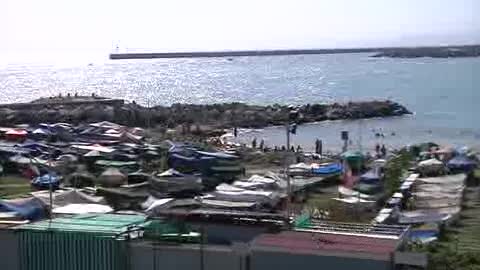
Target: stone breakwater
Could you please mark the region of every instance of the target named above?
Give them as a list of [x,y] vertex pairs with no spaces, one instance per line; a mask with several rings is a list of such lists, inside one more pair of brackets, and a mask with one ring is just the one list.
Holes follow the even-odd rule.
[[[74,102],[70,100],[63,102],[32,102],[30,106],[24,103],[19,107],[13,104],[0,106],[0,126],[11,126],[17,124],[30,124],[64,122],[75,124],[102,121],[109,121],[131,126],[153,127],[158,126],[173,128],[179,125],[199,125],[217,128],[230,128],[234,126],[248,128],[260,128],[275,125],[281,125],[285,123],[289,110],[288,106],[275,104],[262,106],[239,103],[231,103],[204,105],[188,104],[174,104],[170,106],[159,106],[148,108],[132,103],[117,102],[113,103],[105,102]],[[395,102],[387,101],[373,101],[324,104],[309,104],[298,106],[299,115],[297,123],[304,123],[328,120],[353,119],[398,116],[411,113],[405,107]]]

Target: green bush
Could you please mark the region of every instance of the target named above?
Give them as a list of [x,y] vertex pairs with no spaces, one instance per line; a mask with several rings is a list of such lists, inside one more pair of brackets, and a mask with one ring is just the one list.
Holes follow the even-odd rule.
[[401,150],[397,155],[388,161],[385,167],[385,188],[387,195],[391,195],[400,187],[402,178],[403,178],[405,173],[409,167],[413,157],[411,153],[405,150]]

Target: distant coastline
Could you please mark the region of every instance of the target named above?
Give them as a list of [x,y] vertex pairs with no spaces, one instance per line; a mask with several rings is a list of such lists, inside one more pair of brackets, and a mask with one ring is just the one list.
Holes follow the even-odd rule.
[[234,51],[191,52],[152,53],[113,53],[108,56],[111,60],[134,59],[174,58],[194,58],[217,57],[229,57],[252,56],[270,56],[293,55],[333,54],[354,53],[376,53],[371,57],[383,57],[404,58],[427,57],[441,58],[456,57],[476,57],[480,56],[480,45],[465,45],[461,46],[449,46],[427,47],[402,47],[380,48],[364,48],[330,49],[313,49],[291,50],[256,50]]

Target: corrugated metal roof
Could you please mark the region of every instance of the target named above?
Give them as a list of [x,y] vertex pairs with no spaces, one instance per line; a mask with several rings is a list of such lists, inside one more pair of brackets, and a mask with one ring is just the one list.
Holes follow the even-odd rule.
[[364,236],[346,235],[323,233],[313,233],[289,231],[285,231],[277,234],[263,234],[256,238],[253,243],[253,248],[272,248],[272,250],[280,249],[292,253],[306,254],[339,253],[346,254],[355,253],[359,253],[376,255],[380,255],[380,258],[388,259],[390,255],[395,251],[399,243],[399,240],[391,239],[382,239]]
[[142,215],[129,215],[107,214],[85,214],[66,218],[56,218],[52,220],[45,220],[16,227],[15,229],[22,230],[47,231],[75,232],[94,233],[109,234],[113,235],[127,231],[129,227],[145,223],[146,217]]
[[386,225],[382,224],[358,223],[352,223],[338,222],[326,221],[318,219],[313,219],[311,218],[306,220],[302,226],[297,226],[296,231],[305,231],[317,233],[324,233],[339,234],[359,236],[365,236],[377,238],[393,239],[396,240],[401,239],[406,233],[409,229],[409,227],[404,225]]

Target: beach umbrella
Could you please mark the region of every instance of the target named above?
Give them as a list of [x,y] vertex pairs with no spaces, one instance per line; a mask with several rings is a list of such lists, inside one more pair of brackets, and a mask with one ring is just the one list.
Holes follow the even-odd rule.
[[103,186],[111,186],[109,187],[119,186],[127,182],[127,176],[125,175],[116,168],[107,168],[100,176],[98,179],[99,184]]

